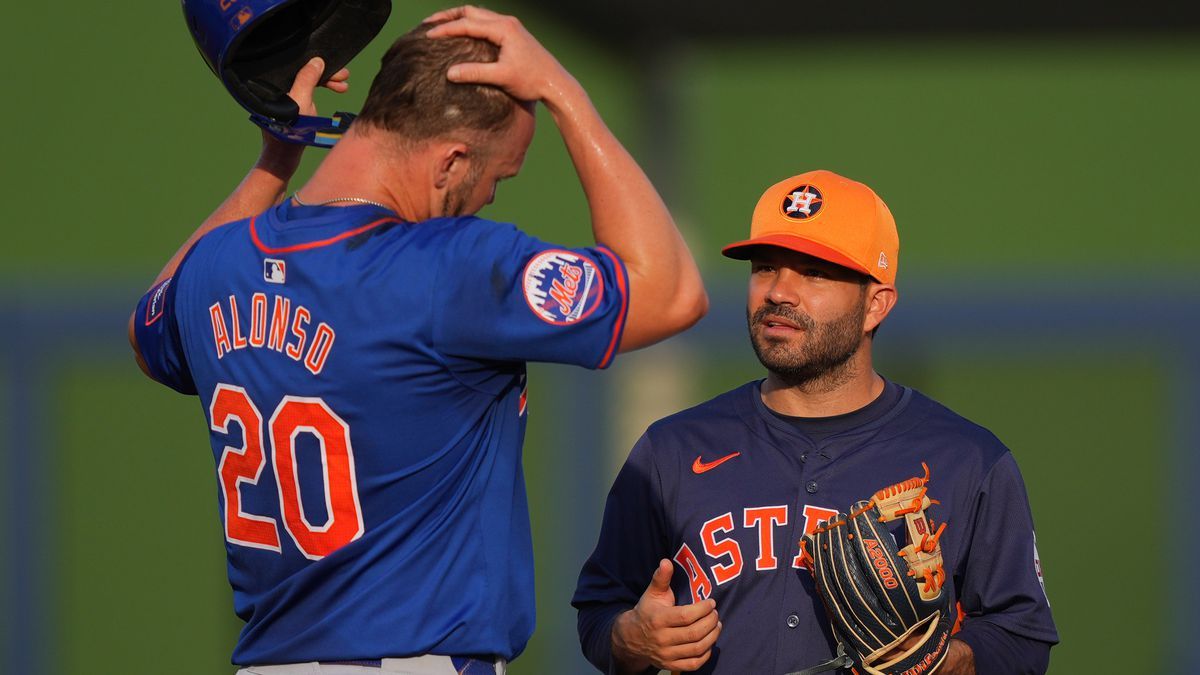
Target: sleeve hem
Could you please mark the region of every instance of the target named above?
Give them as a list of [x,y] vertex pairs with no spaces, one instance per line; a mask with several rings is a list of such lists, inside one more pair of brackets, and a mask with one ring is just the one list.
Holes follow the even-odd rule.
[[617,320],[614,325],[613,334],[606,350],[595,368],[600,369],[607,368],[611,364],[619,350],[620,344],[623,334],[629,306],[629,294],[627,274],[623,261],[606,246],[596,246],[596,250],[607,256],[612,260],[614,270],[617,276],[616,283],[618,291],[621,297],[621,308]]
[[[585,657],[599,671],[611,674],[615,672],[615,663],[613,658],[611,644],[613,627],[618,616],[630,607],[623,604],[613,603],[614,604],[592,605],[578,607],[579,617],[580,641]],[[594,617],[594,621],[589,621],[589,617]]]
[[980,675],[995,675],[1001,673],[1014,673],[1037,675],[1044,674],[1047,668],[1050,648],[1056,641],[1047,641],[1016,634],[992,622],[977,619],[967,624],[952,638],[962,641],[971,648],[976,672]]

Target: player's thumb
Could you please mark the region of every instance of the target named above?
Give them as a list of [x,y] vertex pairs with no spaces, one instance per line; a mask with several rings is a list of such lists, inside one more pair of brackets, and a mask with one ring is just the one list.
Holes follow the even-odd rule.
[[296,75],[289,95],[302,109],[312,101],[313,91],[317,87],[324,72],[325,62],[319,57],[314,57],[307,62]]
[[674,571],[670,562],[665,559],[661,559],[654,573],[646,592],[657,599],[662,600],[669,600],[670,604],[674,605],[674,595],[670,587],[670,582]]

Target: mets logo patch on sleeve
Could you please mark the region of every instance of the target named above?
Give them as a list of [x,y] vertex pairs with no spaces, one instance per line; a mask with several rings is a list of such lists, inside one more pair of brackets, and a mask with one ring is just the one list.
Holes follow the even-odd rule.
[[168,278],[162,282],[154,290],[146,306],[145,326],[149,326],[156,322],[163,315],[166,292],[173,278]]
[[523,275],[523,288],[526,301],[531,310],[542,320],[555,325],[567,325],[585,318],[599,306],[603,293],[603,280],[597,266],[588,258],[566,250],[546,250],[533,257],[526,266]]

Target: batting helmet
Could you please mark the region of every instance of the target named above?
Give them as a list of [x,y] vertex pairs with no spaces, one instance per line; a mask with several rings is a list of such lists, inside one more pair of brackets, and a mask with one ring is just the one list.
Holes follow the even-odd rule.
[[299,119],[298,106],[286,95],[296,74],[313,56],[320,56],[325,62],[323,81],[342,68],[378,34],[390,14],[391,0],[181,0],[184,14],[195,43],[207,63],[236,101],[251,113],[256,122],[287,126]]

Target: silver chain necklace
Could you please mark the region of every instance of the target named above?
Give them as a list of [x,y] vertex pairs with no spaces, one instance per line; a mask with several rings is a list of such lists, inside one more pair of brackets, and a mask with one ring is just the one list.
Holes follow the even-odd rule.
[[370,205],[385,209],[391,210],[390,207],[378,202],[359,197],[342,197],[334,198],[315,203],[306,203],[299,197],[298,191],[293,193],[291,198],[295,201],[297,205],[304,207],[316,207],[328,205],[337,202],[350,202],[367,205]]

